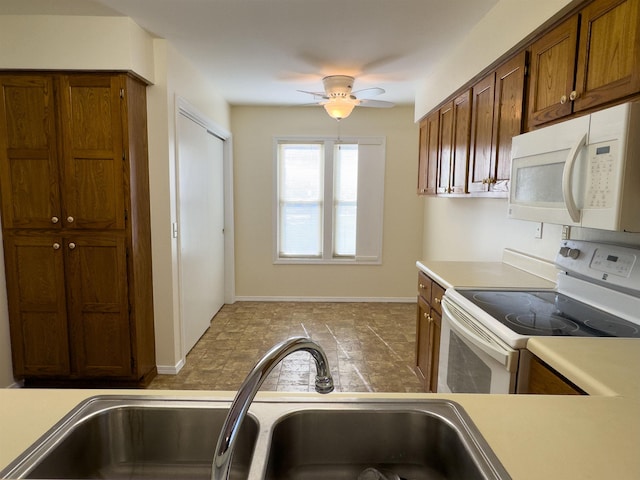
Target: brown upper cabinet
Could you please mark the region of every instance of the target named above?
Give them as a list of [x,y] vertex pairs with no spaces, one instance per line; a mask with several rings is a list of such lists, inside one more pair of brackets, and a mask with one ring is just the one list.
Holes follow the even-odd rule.
[[522,133],[523,119],[526,59],[526,52],[521,52],[473,86],[472,91],[473,108],[472,112],[471,143],[469,158],[468,192],[508,192],[508,182],[510,177],[511,155],[511,141],[513,136]]
[[434,195],[436,192],[436,183],[439,149],[439,122],[440,116],[438,110],[423,119],[420,123],[419,160],[418,193],[422,195]]
[[531,76],[529,94],[528,127],[530,128],[559,119],[572,113],[590,109],[640,92],[640,0],[596,0],[531,45]]
[[[2,102],[5,121],[0,123],[0,149],[7,155],[0,164],[0,185],[2,193],[2,219],[4,228],[35,228],[124,229],[125,223],[122,122],[120,111],[121,77],[86,75],[62,76],[25,76],[17,75],[2,78]],[[59,88],[59,100],[54,102],[54,80]],[[59,113],[59,123],[54,116]]]
[[467,168],[470,140],[471,116],[472,101],[471,90],[468,90],[440,109],[439,120],[438,164],[436,190],[437,194],[466,193]]

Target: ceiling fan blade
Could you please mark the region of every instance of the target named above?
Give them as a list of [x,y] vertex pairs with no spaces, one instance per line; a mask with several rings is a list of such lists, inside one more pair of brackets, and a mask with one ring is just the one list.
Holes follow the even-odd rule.
[[315,92],[300,90],[296,90],[299,92],[312,95],[316,98],[319,99],[326,99],[329,97],[323,92]]
[[395,104],[391,102],[386,101],[374,100],[362,99],[359,104],[359,106],[365,107],[384,108],[390,108],[395,106]]
[[383,94],[385,91],[384,89],[377,87],[369,88],[356,91],[351,94],[359,99],[366,99]]

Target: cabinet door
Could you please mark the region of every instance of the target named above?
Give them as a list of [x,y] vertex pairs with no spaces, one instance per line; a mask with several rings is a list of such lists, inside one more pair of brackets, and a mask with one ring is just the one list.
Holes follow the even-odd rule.
[[581,13],[580,39],[576,75],[576,98],[574,102],[574,111],[579,111],[636,93],[640,90],[640,0],[599,0],[588,5]]
[[59,228],[60,207],[57,159],[57,148],[54,107],[55,109],[53,82],[50,76],[36,76],[6,75],[0,77],[0,182],[2,213],[2,223],[5,228]]
[[471,112],[472,108],[471,89],[454,99],[454,118],[453,147],[451,165],[451,169],[450,190],[454,193],[466,193],[467,185],[467,172],[469,155],[471,124]]
[[454,105],[452,101],[446,106],[441,108],[439,112],[439,117],[438,166],[436,190],[440,194],[452,192],[450,187],[451,175],[451,163],[453,152]]
[[527,59],[527,52],[522,52],[501,66],[496,71],[495,105],[494,109],[492,150],[490,171],[488,184],[490,191],[507,191],[511,172],[511,157],[512,137],[523,132],[523,121],[525,78]]
[[80,376],[129,376],[131,372],[131,329],[129,324],[127,278],[127,263],[125,242],[123,238],[78,235],[69,237],[65,242],[67,272],[69,321],[75,371]]
[[528,126],[532,127],[570,114],[572,110],[572,103],[570,97],[574,83],[574,71],[576,60],[576,48],[578,37],[578,16],[574,16],[531,45],[531,71],[529,95]]
[[125,228],[124,183],[124,172],[126,164],[124,156],[121,102],[121,92],[124,87],[122,77],[114,75],[71,75],[61,77],[60,109],[61,113],[63,165],[63,223],[67,228],[120,229]]
[[438,169],[438,161],[439,121],[439,113],[435,112],[423,120],[420,125],[419,175],[418,193],[425,195],[432,195],[436,194],[436,181]]
[[430,354],[429,349],[430,327],[430,306],[424,299],[419,296],[418,298],[416,328],[416,372],[425,386],[425,391],[428,386],[427,380],[429,373],[429,364]]
[[6,235],[4,240],[11,339],[14,374],[18,377],[68,375],[70,366],[65,291],[62,239],[55,236],[20,236]]
[[433,309],[431,309],[430,314],[428,348],[428,382],[427,381],[428,392],[435,393],[437,392],[439,358],[440,346],[441,320],[441,315]]
[[490,176],[492,161],[493,124],[494,120],[495,86],[495,73],[492,73],[477,83],[472,89],[473,106],[472,119],[472,138],[469,158],[468,179],[468,192],[474,192],[488,191],[489,186],[488,180]]

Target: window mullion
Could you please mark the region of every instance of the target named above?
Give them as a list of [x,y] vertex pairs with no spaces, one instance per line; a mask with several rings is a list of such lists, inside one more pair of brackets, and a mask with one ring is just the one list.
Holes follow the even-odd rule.
[[324,174],[323,207],[323,242],[322,253],[323,259],[327,260],[333,258],[333,220],[334,210],[333,206],[334,202],[334,141],[330,140],[325,140],[324,146],[325,164]]

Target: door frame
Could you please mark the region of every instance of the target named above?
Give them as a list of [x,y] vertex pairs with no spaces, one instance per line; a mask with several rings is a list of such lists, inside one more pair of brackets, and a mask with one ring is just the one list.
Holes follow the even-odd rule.
[[177,241],[177,251],[176,256],[178,272],[178,297],[180,304],[178,310],[179,314],[180,344],[182,363],[186,357],[185,334],[185,325],[182,318],[182,304],[181,265],[181,253],[180,237],[176,229],[180,226],[179,211],[179,147],[180,143],[178,123],[180,114],[206,129],[210,133],[223,141],[223,184],[224,190],[223,194],[224,210],[224,304],[230,304],[235,302],[234,221],[233,186],[233,169],[232,136],[230,132],[208,118],[182,97],[176,96],[175,103],[175,155],[173,168],[176,173],[174,179],[176,214],[176,220],[172,226],[172,234]]

